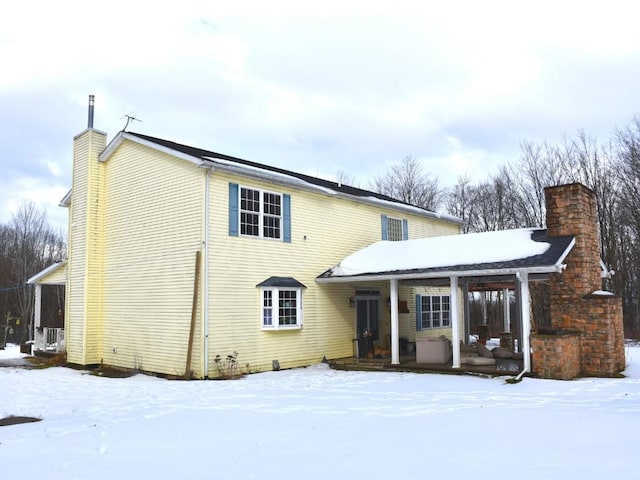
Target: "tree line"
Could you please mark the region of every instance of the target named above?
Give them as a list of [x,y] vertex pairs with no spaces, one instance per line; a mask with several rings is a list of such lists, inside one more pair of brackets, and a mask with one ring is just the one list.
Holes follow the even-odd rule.
[[563,137],[559,143],[522,141],[519,158],[501,165],[495,174],[480,182],[473,182],[468,175],[459,176],[454,187],[442,188],[437,179],[424,169],[421,163],[411,156],[407,157],[372,182],[372,189],[403,201],[435,211],[443,211],[463,219],[463,233],[530,227],[545,227],[545,214],[544,187],[579,182],[590,188],[596,194],[599,219],[602,261],[615,273],[603,287],[622,297],[626,335],[636,337],[640,336],[640,310],[639,303],[640,281],[640,117],[636,117],[626,127],[616,130],[610,138],[603,142],[580,130],[574,137]]
[[[7,224],[0,224],[0,316],[0,334],[7,333],[9,342],[22,343],[31,338],[33,329],[34,307],[34,286],[26,284],[29,278],[54,263],[63,260],[66,256],[66,245],[64,237],[61,233],[55,233],[48,223],[45,210],[39,210],[33,202],[25,202],[20,205]],[[42,310],[43,318],[55,318],[64,307],[64,287],[49,286],[43,289]]]

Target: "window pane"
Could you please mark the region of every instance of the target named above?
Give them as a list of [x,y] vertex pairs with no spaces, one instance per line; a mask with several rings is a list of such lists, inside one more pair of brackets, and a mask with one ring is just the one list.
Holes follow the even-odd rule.
[[403,235],[402,220],[394,218],[387,218],[387,236],[388,240],[393,241],[399,241],[403,240]]
[[243,235],[259,236],[259,223],[260,201],[260,191],[246,188],[241,188],[240,195],[240,233]]
[[267,238],[280,238],[280,217],[271,217],[265,215],[264,219],[263,236]]
[[263,236],[267,238],[280,238],[281,212],[281,195],[265,192],[264,192],[263,197],[264,203],[263,210],[264,214],[263,223]]
[[269,215],[280,216],[281,214],[281,197],[280,195],[264,192],[264,213]]
[[432,310],[435,311],[439,311],[441,310],[440,297],[438,296],[433,296],[432,298],[431,296],[432,302]]
[[421,297],[422,305],[422,310],[423,312],[427,312],[431,311],[431,297],[427,296],[423,296]]
[[279,325],[297,325],[297,292],[294,290],[279,290]]
[[272,291],[266,289],[263,293],[263,325],[268,326],[272,326]]
[[240,227],[241,225],[241,234],[246,235],[259,236],[259,214],[241,212]]
[[440,319],[440,312],[433,312],[432,315],[432,326],[433,328],[437,328],[441,326]]

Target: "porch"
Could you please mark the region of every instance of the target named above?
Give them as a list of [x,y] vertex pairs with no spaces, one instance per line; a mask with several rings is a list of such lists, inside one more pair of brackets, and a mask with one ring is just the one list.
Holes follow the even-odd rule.
[[366,371],[392,371],[422,373],[432,373],[466,375],[507,376],[516,376],[523,372],[524,364],[523,359],[496,359],[494,364],[488,365],[480,365],[466,364],[463,359],[459,367],[454,367],[453,358],[445,363],[418,363],[416,359],[416,352],[400,353],[398,363],[393,363],[390,356],[364,358],[355,356],[329,360],[329,366],[334,369],[339,370]]
[[57,353],[65,351],[65,343],[64,328],[36,327],[34,333],[33,353],[36,352],[53,352]]

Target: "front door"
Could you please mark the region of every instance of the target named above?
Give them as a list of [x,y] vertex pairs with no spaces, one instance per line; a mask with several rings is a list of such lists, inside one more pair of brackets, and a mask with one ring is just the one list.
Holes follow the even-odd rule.
[[367,356],[368,353],[373,353],[373,341],[377,341],[379,337],[380,303],[380,298],[379,294],[369,294],[365,295],[356,295],[356,331],[359,342],[359,356]]

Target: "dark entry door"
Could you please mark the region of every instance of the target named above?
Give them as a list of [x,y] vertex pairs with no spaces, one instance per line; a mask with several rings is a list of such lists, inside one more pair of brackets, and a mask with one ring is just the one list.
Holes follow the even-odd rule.
[[368,296],[364,297],[356,296],[356,326],[358,338],[363,338],[367,337],[373,341],[379,339],[380,302],[380,296]]

